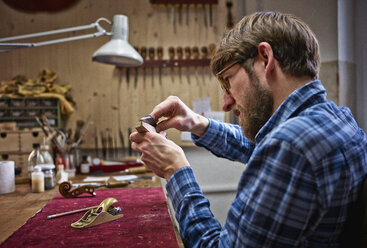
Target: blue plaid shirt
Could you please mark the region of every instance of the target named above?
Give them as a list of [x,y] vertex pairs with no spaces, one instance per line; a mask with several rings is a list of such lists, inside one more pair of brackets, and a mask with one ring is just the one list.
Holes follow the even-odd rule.
[[312,81],[293,92],[281,105],[259,132],[256,137],[256,145],[243,136],[241,128],[237,125],[227,124],[211,120],[207,131],[201,138],[192,136],[195,143],[206,148],[216,155],[248,164],[239,181],[237,194],[228,213],[224,227],[212,215],[207,198],[202,193],[190,167],[181,168],[169,179],[166,186],[168,194],[173,204],[180,227],[181,236],[187,247],[340,247],[342,229],[346,222],[348,206],[356,201],[364,177],[367,173],[367,142],[365,134],[357,125],[349,109],[337,106],[326,99],[326,93],[320,81]]

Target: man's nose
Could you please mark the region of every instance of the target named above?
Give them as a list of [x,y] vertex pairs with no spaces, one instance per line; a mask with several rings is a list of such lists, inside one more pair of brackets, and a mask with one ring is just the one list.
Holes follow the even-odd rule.
[[234,106],[235,102],[234,98],[230,95],[225,92],[224,91],[222,98],[222,107],[223,111],[227,112],[231,111],[233,106]]

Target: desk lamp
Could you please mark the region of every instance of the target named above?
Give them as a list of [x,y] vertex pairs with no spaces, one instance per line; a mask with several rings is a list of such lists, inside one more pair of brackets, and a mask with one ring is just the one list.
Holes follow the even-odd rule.
[[[31,34],[10,37],[4,38],[0,38],[0,52],[4,52],[16,49],[30,47],[35,47],[64,42],[102,36],[111,36],[111,40],[104,45],[95,52],[92,57],[92,60],[103,63],[115,65],[121,67],[132,67],[142,65],[143,60],[139,53],[128,43],[128,18],[123,15],[115,15],[112,24],[111,32],[108,32],[99,25],[100,21],[105,21],[110,24],[112,23],[106,18],[100,18],[94,23],[87,25],[49,31]],[[82,30],[91,29],[96,28],[98,32],[82,35],[52,40],[33,43],[7,43],[10,41],[57,34]]]

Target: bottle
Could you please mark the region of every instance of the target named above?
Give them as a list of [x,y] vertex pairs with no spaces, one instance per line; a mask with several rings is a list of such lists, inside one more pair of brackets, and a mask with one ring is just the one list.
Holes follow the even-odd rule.
[[33,145],[33,149],[28,158],[28,177],[30,180],[30,184],[32,184],[31,179],[32,179],[31,177],[34,167],[40,164],[44,164],[44,159],[40,152],[40,144],[38,143],[34,143]]
[[37,193],[41,193],[45,191],[44,178],[44,174],[40,166],[35,166],[31,175],[32,185],[32,192]]
[[58,164],[57,172],[56,177],[56,183],[59,184],[60,184],[65,181],[68,181],[68,172],[67,174],[64,170],[64,165],[62,164]]
[[88,160],[87,161],[87,156],[83,156],[83,157],[80,168],[80,172],[83,174],[88,174],[90,171],[90,164]]
[[43,165],[42,166],[42,170],[44,173],[44,178],[45,190],[47,190],[51,189],[55,187],[55,177],[54,170],[55,166],[52,164],[45,164]]
[[47,144],[44,144],[40,146],[40,152],[44,159],[44,163],[47,164],[54,164],[54,161],[49,151],[50,148],[49,147]]

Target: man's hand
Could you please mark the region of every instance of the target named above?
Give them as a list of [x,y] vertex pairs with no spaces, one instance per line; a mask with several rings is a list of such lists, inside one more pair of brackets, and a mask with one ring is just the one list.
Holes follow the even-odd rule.
[[167,119],[159,122],[156,128],[157,132],[163,131],[170,128],[174,128],[183,131],[187,131],[191,132],[199,137],[203,135],[207,129],[209,125],[209,120],[201,115],[197,114],[184,104],[178,97],[174,96],[170,96],[164,101],[159,104],[155,107],[150,115],[156,120],[162,117],[167,117]]
[[168,180],[174,172],[178,170],[183,167],[190,166],[181,147],[180,147],[160,134],[156,133],[149,132],[141,133],[135,132],[130,135],[130,139],[132,142],[132,148],[137,151],[142,152],[141,159],[147,167],[152,170],[155,174]]

